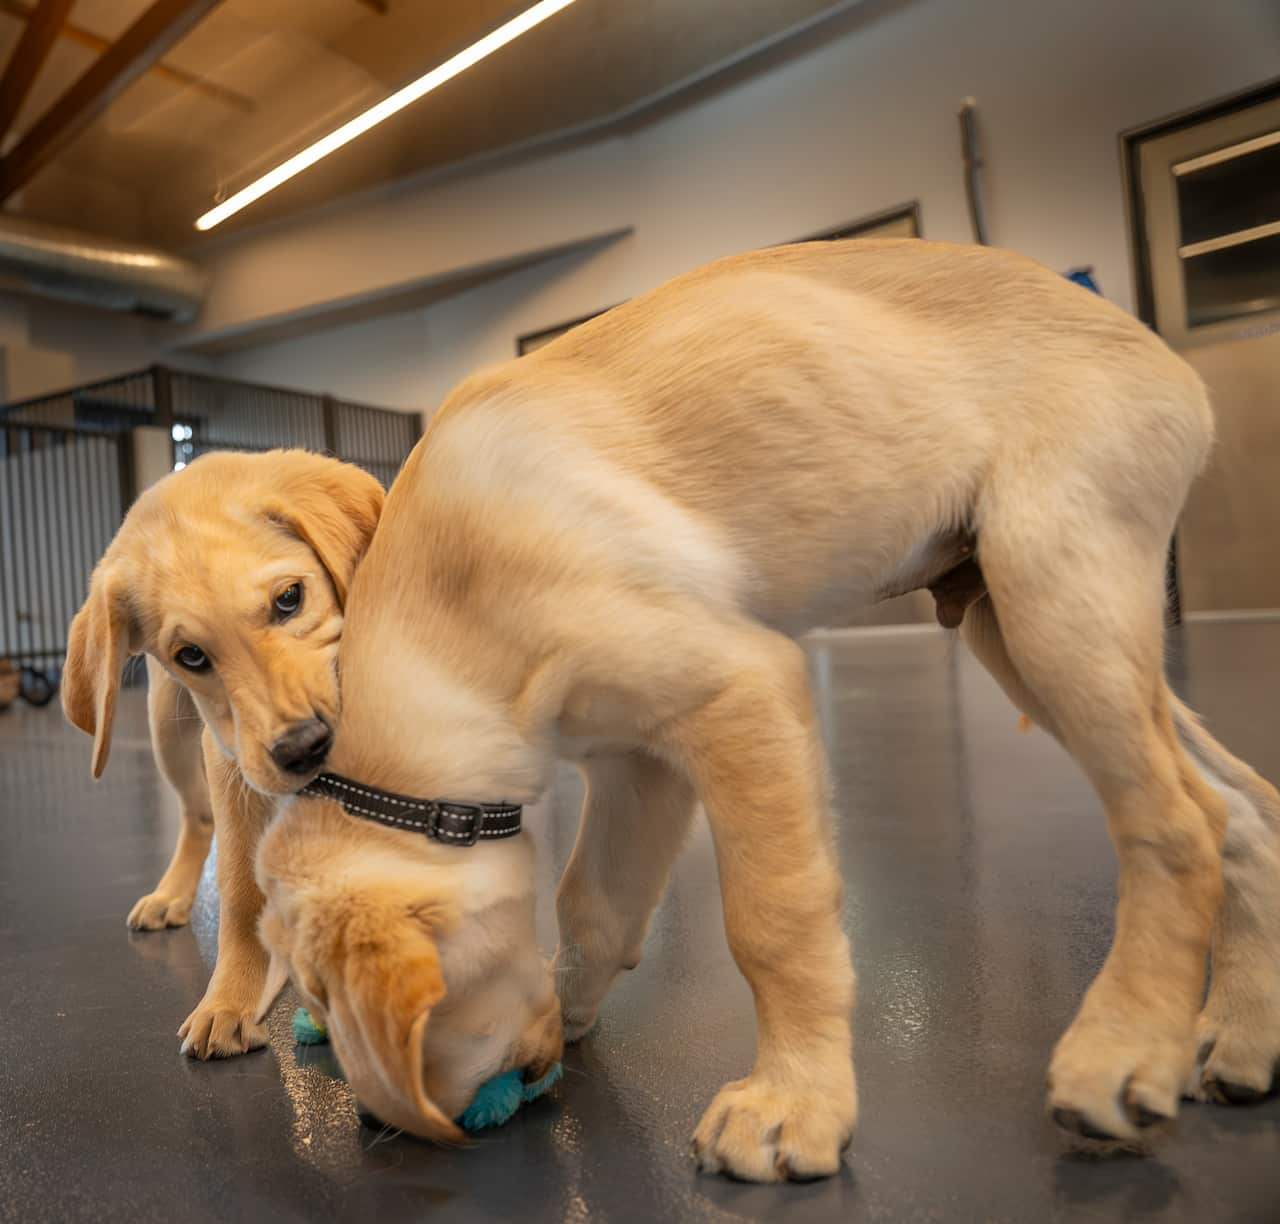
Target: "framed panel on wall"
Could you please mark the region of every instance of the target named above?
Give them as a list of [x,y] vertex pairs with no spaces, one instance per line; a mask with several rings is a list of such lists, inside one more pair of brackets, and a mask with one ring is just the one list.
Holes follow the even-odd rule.
[[539,331],[519,336],[516,343],[517,355],[522,356],[537,350],[576,327],[606,312],[606,308]]
[[[918,201],[912,201],[864,217],[836,228],[810,235],[797,241],[805,242],[828,241],[866,237],[921,237],[920,205]],[[519,336],[516,341],[517,356],[522,356],[535,351],[576,327],[606,312],[599,310],[535,332]]]
[[811,235],[797,241],[832,241],[856,238],[918,238],[922,236],[920,206],[918,201],[912,201],[875,213],[833,229]]

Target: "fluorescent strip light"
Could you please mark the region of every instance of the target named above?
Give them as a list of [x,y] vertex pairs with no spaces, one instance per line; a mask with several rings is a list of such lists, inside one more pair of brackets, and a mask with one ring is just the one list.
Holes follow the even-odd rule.
[[540,0],[526,10],[432,70],[293,156],[201,216],[195,223],[197,230],[209,230],[309,167],[564,9],[575,0]]

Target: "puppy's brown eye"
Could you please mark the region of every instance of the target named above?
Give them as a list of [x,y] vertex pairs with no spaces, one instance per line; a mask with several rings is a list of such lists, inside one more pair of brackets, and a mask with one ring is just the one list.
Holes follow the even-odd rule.
[[303,596],[303,589],[301,583],[293,583],[277,593],[274,599],[274,607],[279,614],[284,617],[290,616],[301,607]]
[[188,670],[198,672],[207,670],[211,665],[207,655],[199,647],[188,645],[179,650],[175,656],[175,660],[179,665]]

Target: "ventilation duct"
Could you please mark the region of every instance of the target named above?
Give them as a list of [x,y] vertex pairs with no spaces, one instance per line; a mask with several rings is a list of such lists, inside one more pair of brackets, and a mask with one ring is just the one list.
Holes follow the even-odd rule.
[[0,216],[0,274],[32,292],[111,310],[182,322],[191,320],[199,309],[205,289],[205,275],[198,266],[155,249],[140,247],[8,215]]

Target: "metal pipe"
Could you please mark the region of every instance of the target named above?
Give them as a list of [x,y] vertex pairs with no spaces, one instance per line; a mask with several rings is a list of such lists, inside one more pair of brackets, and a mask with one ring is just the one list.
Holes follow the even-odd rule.
[[187,322],[195,316],[203,299],[206,280],[204,272],[196,265],[156,249],[135,246],[7,214],[0,216],[0,274],[12,278],[29,291],[113,310]]
[[982,245],[989,245],[984,206],[981,189],[981,171],[986,167],[978,148],[976,117],[977,105],[974,97],[966,97],[963,101],[958,116],[960,127],[966,196],[975,241]]

